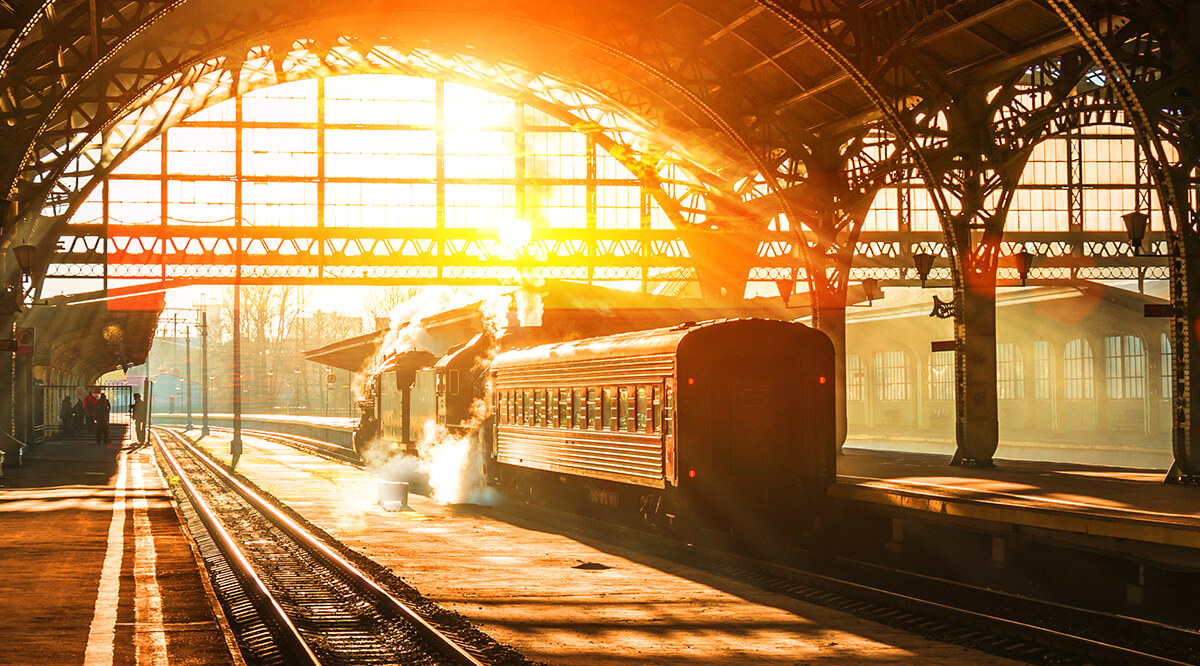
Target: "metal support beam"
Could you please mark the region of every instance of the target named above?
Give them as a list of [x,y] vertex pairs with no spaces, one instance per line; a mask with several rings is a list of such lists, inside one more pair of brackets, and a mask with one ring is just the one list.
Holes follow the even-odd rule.
[[986,467],[993,466],[992,457],[998,445],[998,420],[995,289],[995,274],[967,270],[955,288],[956,393],[956,440],[958,444],[951,464]]
[[1190,265],[1189,258],[1200,257],[1200,235],[1190,230],[1178,235],[1176,245],[1178,249],[1172,254],[1171,297],[1174,309],[1171,325],[1173,352],[1173,422],[1172,447],[1175,460],[1166,478],[1167,482],[1200,484],[1200,425],[1194,422],[1200,414],[1200,391],[1192,385],[1191,379],[1200,369],[1200,342],[1196,322],[1200,321],[1200,267]]
[[[17,444],[14,443],[13,434],[16,386],[14,380],[14,354],[9,352],[0,352],[0,448],[4,453],[5,460],[4,465],[9,467],[16,466],[17,460]],[[0,327],[0,338],[13,339],[15,330],[11,319],[3,316],[0,320],[5,324]]]

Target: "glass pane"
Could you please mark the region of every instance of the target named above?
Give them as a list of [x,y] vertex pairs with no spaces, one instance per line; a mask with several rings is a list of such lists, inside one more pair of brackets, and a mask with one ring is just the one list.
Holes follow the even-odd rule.
[[584,389],[578,388],[573,391],[573,399],[572,406],[574,417],[574,428],[579,429],[586,429],[586,409],[584,399]]
[[647,431],[648,415],[648,394],[647,387],[641,386],[636,388],[635,414],[636,416],[636,428],[637,432],[643,433]]

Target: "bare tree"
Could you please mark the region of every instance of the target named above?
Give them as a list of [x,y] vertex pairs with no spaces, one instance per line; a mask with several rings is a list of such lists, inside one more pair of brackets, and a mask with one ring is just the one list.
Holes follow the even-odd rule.
[[[297,325],[302,313],[305,294],[301,287],[278,285],[251,285],[241,287],[240,315],[242,340],[244,397],[247,409],[270,409],[277,405],[282,390],[287,386],[296,384],[294,377],[301,361]],[[229,289],[222,300],[222,340],[232,339],[233,292]]]
[[380,319],[386,319],[396,306],[412,298],[421,291],[421,287],[404,287],[396,285],[372,289],[363,302],[363,308],[366,318],[366,326],[368,330],[377,330]]

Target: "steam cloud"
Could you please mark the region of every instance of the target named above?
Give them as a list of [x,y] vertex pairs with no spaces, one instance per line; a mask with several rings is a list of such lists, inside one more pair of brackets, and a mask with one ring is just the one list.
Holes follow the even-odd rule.
[[353,378],[352,387],[356,400],[370,399],[374,380],[396,355],[409,351],[432,348],[437,344],[420,325],[421,320],[446,311],[464,306],[478,299],[475,294],[444,288],[432,288],[423,290],[412,298],[396,306],[389,315],[389,327],[383,339],[372,355],[364,363],[361,369]]
[[[514,294],[507,294],[483,300],[479,306],[485,333],[490,343],[473,368],[471,375],[484,378],[482,395],[473,400],[469,419],[453,431],[431,420],[424,423],[416,457],[405,455],[397,443],[376,441],[368,449],[363,462],[386,478],[401,480],[427,476],[432,497],[440,504],[467,503],[490,505],[499,502],[499,492],[487,486],[482,447],[477,445],[479,426],[491,415],[492,387],[486,372],[499,349],[499,341],[507,331],[509,306],[515,298],[518,320],[522,326],[540,326],[543,312],[542,301],[539,291],[527,285]],[[441,295],[423,299],[418,303],[395,310],[388,332],[376,353],[364,366],[362,387],[367,387],[395,354],[417,348],[428,334],[418,325],[421,319],[457,306],[455,295]]]

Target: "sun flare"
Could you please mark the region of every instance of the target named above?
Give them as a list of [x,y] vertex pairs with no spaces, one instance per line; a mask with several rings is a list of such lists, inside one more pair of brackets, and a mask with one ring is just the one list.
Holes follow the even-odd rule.
[[533,233],[532,225],[526,220],[515,217],[503,218],[497,225],[497,231],[500,243],[515,254],[525,251],[532,239]]

